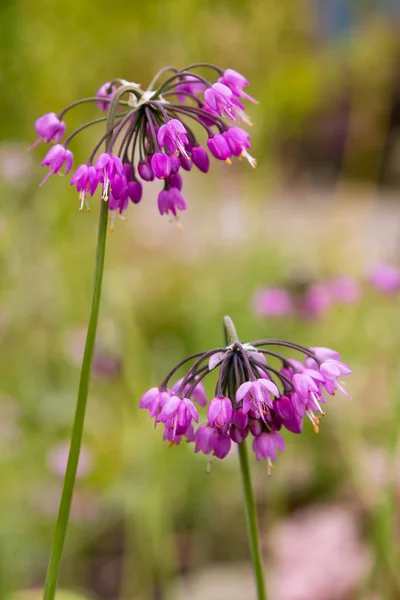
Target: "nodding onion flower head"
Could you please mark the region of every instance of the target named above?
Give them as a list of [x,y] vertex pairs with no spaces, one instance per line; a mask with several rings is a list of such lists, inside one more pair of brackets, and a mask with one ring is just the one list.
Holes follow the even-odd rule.
[[[282,430],[297,434],[302,433],[304,417],[310,420],[315,432],[319,432],[320,420],[324,413],[321,405],[326,403],[326,395],[333,396],[338,389],[347,396],[341,377],[351,374],[350,368],[340,360],[340,355],[334,350],[324,347],[307,348],[291,342],[265,339],[246,343],[238,342],[232,321],[226,316],[223,322],[227,331],[234,331],[234,337],[228,333],[229,345],[197,353],[184,359],[174,367],[160,385],[152,388],[143,395],[140,401],[140,407],[148,411],[155,424],[164,423],[163,438],[171,444],[179,444],[183,438],[194,443],[194,452],[221,458],[227,456],[233,444],[240,444],[248,437],[252,437],[252,448],[258,461],[262,459],[267,461],[269,475],[273,461],[277,459],[277,450],[284,451],[285,443]],[[202,381],[214,370],[217,374],[217,378],[214,396],[208,403]],[[207,407],[205,419],[195,431],[194,427],[199,421],[199,413],[194,403],[201,407]],[[170,383],[173,377],[180,369],[191,363],[185,374],[175,383]],[[282,348],[285,354],[278,352]]]
[[[210,169],[210,158],[207,147],[211,155],[230,164],[232,157],[245,157],[253,168],[257,163],[249,153],[250,135],[238,125],[238,121],[252,124],[244,110],[243,100],[255,101],[242,90],[249,85],[245,77],[232,69],[224,69],[208,63],[199,63],[180,70],[172,67],[163,69],[156,74],[147,90],[138,84],[117,78],[101,85],[93,97],[78,100],[59,112],[46,114],[36,120],[35,127],[38,138],[32,147],[42,142],[55,144],[47,154],[41,165],[49,167],[49,172],[42,183],[64,167],[65,175],[72,168],[73,156],[69,146],[73,139],[84,130],[101,122],[106,123],[106,132],[102,134],[85,163],[78,166],[71,179],[79,195],[81,211],[85,205],[89,211],[88,199],[100,188],[100,197],[108,203],[113,224],[116,214],[122,217],[130,205],[140,203],[142,196],[142,182],[163,181],[163,186],[158,195],[158,209],[161,215],[168,214],[178,221],[178,213],[186,210],[187,205],[182,193],[181,171],[190,171],[193,164],[204,174]],[[90,101],[100,112],[91,121],[82,123],[65,138],[66,127],[64,118],[71,109]],[[208,68],[209,78],[196,73],[199,68]],[[197,138],[194,131],[205,131],[203,140]],[[198,125],[192,129],[193,121]]]

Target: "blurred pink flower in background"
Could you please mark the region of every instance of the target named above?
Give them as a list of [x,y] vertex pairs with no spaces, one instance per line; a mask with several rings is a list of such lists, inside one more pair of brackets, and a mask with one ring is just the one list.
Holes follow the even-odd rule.
[[384,293],[394,293],[400,290],[400,269],[394,265],[384,264],[373,267],[368,274],[368,279],[370,283],[380,291]]
[[326,315],[331,306],[331,299],[328,286],[324,283],[316,283],[311,285],[304,295],[297,303],[297,309],[300,316],[307,318],[316,319],[321,318]]
[[331,298],[339,302],[344,303],[355,303],[360,300],[361,296],[361,291],[360,286],[357,280],[351,277],[347,276],[339,276],[332,278],[329,283],[328,282]]
[[253,297],[253,311],[259,316],[283,317],[289,315],[293,315],[305,319],[317,319],[325,317],[335,303],[343,303],[350,304],[359,301],[361,297],[361,292],[359,284],[354,278],[347,276],[336,276],[325,281],[311,283],[297,283],[289,282],[287,288],[281,287],[264,288],[257,291]]
[[254,296],[253,301],[254,312],[259,315],[272,316],[278,317],[287,315],[293,311],[293,304],[292,299],[288,291],[283,288],[277,288],[263,289],[258,291]]
[[300,512],[273,528],[270,540],[271,548],[275,558],[275,568],[271,577],[271,597],[275,600],[348,600],[355,592],[366,576],[370,567],[371,558],[367,549],[361,540],[357,519],[352,510],[340,505],[328,505],[326,506],[316,506]]
[[[65,473],[68,458],[69,448],[69,442],[64,442],[59,445],[52,448],[49,453],[47,463],[50,470],[61,477],[63,477]],[[92,471],[93,465],[93,459],[91,453],[86,447],[82,447],[80,454],[77,473],[77,478],[82,478],[88,475]]]

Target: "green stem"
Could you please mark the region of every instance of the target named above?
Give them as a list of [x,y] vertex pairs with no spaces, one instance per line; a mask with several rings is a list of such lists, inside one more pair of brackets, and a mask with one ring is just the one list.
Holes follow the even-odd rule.
[[[238,443],[238,447],[241,476],[243,489],[244,503],[247,525],[248,536],[250,544],[251,554],[257,592],[257,600],[267,600],[267,596],[265,584],[262,557],[260,545],[257,518],[256,508],[251,479],[246,442]],[[230,317],[226,316],[223,319],[223,326],[226,344],[231,345],[239,341],[234,324]]]
[[69,519],[71,505],[75,483],[80,452],[84,425],[90,377],[90,373],[95,344],[102,285],[106,243],[108,214],[108,203],[102,201],[99,221],[94,282],[93,295],[81,372],[75,415],[73,426],[69,453],[60,504],[51,550],[46,579],[43,600],[54,600],[61,560]]
[[250,545],[258,600],[267,600],[261,551],[260,547],[256,509],[250,474],[248,456],[246,442],[238,444],[239,459],[244,497],[245,512],[246,516],[248,534]]

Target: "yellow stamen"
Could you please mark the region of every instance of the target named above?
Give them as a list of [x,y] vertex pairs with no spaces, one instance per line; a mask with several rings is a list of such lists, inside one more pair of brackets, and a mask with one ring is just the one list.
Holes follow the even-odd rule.
[[231,165],[232,163],[230,159],[228,158],[225,160],[226,164]]

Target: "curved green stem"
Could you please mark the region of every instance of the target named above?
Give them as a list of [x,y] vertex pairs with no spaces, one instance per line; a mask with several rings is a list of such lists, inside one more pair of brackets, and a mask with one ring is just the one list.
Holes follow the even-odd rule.
[[[251,479],[246,442],[238,443],[238,449],[243,492],[248,535],[250,546],[257,593],[257,600],[267,600],[267,596],[265,584],[262,557],[260,546],[256,508]],[[235,326],[232,320],[228,315],[223,318],[223,327],[225,340],[227,345],[231,345],[239,341]]]
[[251,480],[248,457],[246,442],[238,444],[239,459],[244,497],[244,502],[247,525],[248,535],[250,543],[251,553],[257,593],[257,600],[267,600],[267,596],[264,578],[264,573],[259,538],[256,509]]
[[93,295],[80,378],[77,402],[71,438],[70,448],[59,509],[51,550],[44,591],[44,600],[54,600],[65,538],[68,525],[71,505],[75,483],[82,439],[88,394],[91,367],[95,344],[101,294],[106,243],[108,216],[108,203],[102,200],[99,222]]

